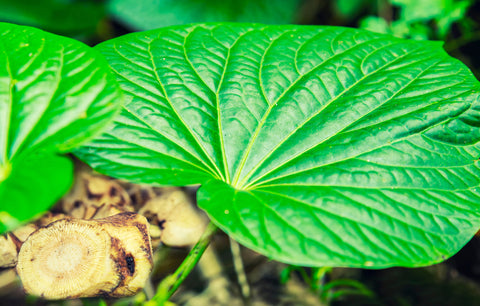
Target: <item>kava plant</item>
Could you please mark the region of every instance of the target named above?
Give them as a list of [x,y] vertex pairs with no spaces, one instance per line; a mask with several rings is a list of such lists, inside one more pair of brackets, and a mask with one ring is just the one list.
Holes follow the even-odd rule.
[[[480,113],[479,83],[464,65],[444,52],[439,42],[405,40],[355,29],[324,26],[268,26],[253,24],[211,24],[177,26],[130,34],[101,43],[88,52],[101,52],[117,80],[110,79],[106,71],[97,79],[85,72],[81,84],[101,83],[103,88],[112,88],[106,105],[97,90],[87,96],[103,105],[83,119],[87,128],[94,124],[97,112],[114,113],[104,107],[121,100],[115,90],[117,82],[126,100],[103,133],[81,147],[69,145],[77,156],[101,173],[133,182],[155,185],[200,185],[197,195],[198,205],[207,212],[213,223],[240,243],[273,259],[297,265],[383,268],[393,266],[417,267],[440,262],[458,251],[480,227],[479,185]],[[17,76],[4,68],[15,64],[8,52],[23,42],[12,38],[11,28],[46,36],[38,30],[3,24],[2,85],[0,114],[29,115],[37,103],[30,94],[11,95],[21,82],[16,83]],[[2,118],[1,129],[0,145],[1,169],[9,162],[12,143],[24,142],[15,135],[21,134],[23,126],[8,124]],[[56,99],[50,98],[51,105],[63,105],[47,123],[54,125],[84,101],[71,101],[68,91]],[[77,57],[71,72],[60,76],[57,81],[83,71],[82,57]],[[1,196],[2,209],[17,218],[19,214],[7,203],[5,190]],[[44,121],[25,118],[26,122],[40,130],[50,127]],[[30,59],[27,54],[14,56],[20,71]],[[37,70],[31,70],[21,81],[40,82]],[[55,37],[55,50],[63,50],[67,38]],[[76,87],[74,97],[89,89]],[[42,67],[48,68],[48,57],[42,57]],[[3,178],[0,187],[4,188],[11,178]],[[39,83],[35,90],[48,88]]]

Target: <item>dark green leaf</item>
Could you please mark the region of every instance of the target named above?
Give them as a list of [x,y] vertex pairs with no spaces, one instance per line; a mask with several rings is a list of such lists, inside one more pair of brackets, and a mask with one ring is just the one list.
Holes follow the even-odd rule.
[[354,1],[350,0],[335,0],[335,9],[340,15],[348,20],[351,20],[360,15],[368,8],[372,9],[376,9],[377,1],[375,0],[358,0]]
[[257,22],[277,24],[293,23],[302,0],[185,0],[110,0],[108,7],[111,15],[135,30],[148,30],[166,26],[198,22],[224,22],[228,21],[243,22]]
[[127,104],[108,132],[80,151],[79,155],[99,171],[136,182],[155,184],[202,184],[198,194],[198,202],[220,228],[245,245],[275,259],[299,265],[385,267],[394,265],[417,266],[438,262],[453,254],[471,238],[480,225],[480,167],[480,122],[479,83],[465,66],[445,53],[439,43],[410,41],[364,31],[334,27],[271,26],[221,24],[182,26],[129,35],[102,44],[97,47],[107,58],[127,96]]
[[33,26],[57,33],[63,34],[76,35],[84,34],[89,35],[96,31],[101,19],[105,17],[105,13],[104,4],[90,0],[73,0],[69,1],[61,0],[17,0],[13,1],[9,0],[0,0],[0,21],[4,21],[19,24]]
[[65,157],[57,156],[57,153],[65,153],[97,134],[116,112],[121,96],[115,81],[110,75],[108,66],[102,56],[92,49],[77,41],[47,33],[33,28],[0,23],[0,187],[0,213],[6,212],[13,218],[23,221],[43,211],[66,191],[72,179],[72,167]]

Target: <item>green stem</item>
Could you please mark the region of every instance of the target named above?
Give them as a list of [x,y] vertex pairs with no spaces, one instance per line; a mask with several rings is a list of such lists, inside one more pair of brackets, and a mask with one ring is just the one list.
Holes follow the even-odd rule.
[[332,268],[330,267],[320,267],[318,268],[313,268],[311,288],[314,292],[318,292],[323,290],[324,285],[327,274],[331,272]]
[[242,296],[247,305],[250,298],[250,287],[249,287],[241,255],[240,245],[230,237],[230,243],[232,255],[233,262],[237,276],[237,280],[241,290]]
[[192,249],[182,263],[173,274],[168,276],[158,285],[156,295],[145,305],[164,305],[178,288],[198,262],[211,240],[212,236],[218,228],[212,223],[210,223],[202,235],[197,243]]

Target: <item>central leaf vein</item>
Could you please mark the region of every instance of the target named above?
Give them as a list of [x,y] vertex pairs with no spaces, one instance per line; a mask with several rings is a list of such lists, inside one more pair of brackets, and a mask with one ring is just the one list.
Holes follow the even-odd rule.
[[[302,80],[306,78],[310,75],[335,59],[346,53],[359,48],[363,46],[371,43],[371,41],[366,41],[361,43],[357,44],[352,47],[346,49],[341,52],[335,54],[329,58],[318,65],[314,67],[309,71],[302,75],[301,75],[284,90],[275,101],[272,102],[264,113],[260,122],[257,126],[254,133],[250,139],[247,147],[243,154],[242,159],[239,166],[237,170],[236,179],[233,183],[234,186],[244,186],[252,173],[261,165],[261,162],[253,169],[246,175],[245,175],[243,179],[239,184],[238,181],[240,178],[241,172],[245,165],[246,161],[257,138],[265,123],[268,116],[274,107],[281,101],[284,96]],[[326,102],[325,108],[329,103],[334,101],[341,96],[341,94],[327,103]],[[275,41],[273,39],[270,45]],[[345,93],[346,89],[341,93]]]
[[[365,74],[359,79],[346,88],[334,98],[327,102],[315,112],[293,130],[272,149],[269,154],[263,157],[261,161],[246,174],[244,178],[240,184],[241,187],[245,185],[248,187],[254,185],[264,177],[277,169],[272,169],[259,178],[254,181],[247,184],[248,181],[255,171],[285,142],[300,129],[304,126],[314,118],[319,115],[330,105],[337,100],[342,97],[352,88],[358,84],[369,76],[391,65],[395,62],[408,55],[408,53],[406,53],[401,56],[399,56],[394,60],[383,65],[373,70],[369,73]],[[330,138],[326,138],[321,142],[314,145],[311,149],[320,144],[328,140]],[[302,152],[290,158],[291,160],[301,155],[306,152]],[[343,130],[355,122],[353,122],[350,124],[341,130]],[[383,103],[379,103],[379,104],[376,108],[380,107]],[[364,116],[369,114],[367,112]],[[334,133],[331,137],[335,136]],[[317,66],[315,69],[319,68]],[[384,103],[388,101],[387,99]],[[394,45],[392,44],[387,46]],[[360,120],[360,118],[356,120]],[[414,52],[415,50],[411,51]]]
[[[229,61],[231,54],[232,49],[238,42],[241,39],[242,35],[239,35],[227,50],[227,54],[226,55],[224,68],[219,82],[217,91],[215,96],[216,108],[217,108],[218,126],[220,144],[220,148],[222,155],[223,164],[225,173],[225,182],[229,184],[231,183],[231,179],[229,175],[229,169],[227,161],[225,146],[223,131],[222,124],[221,111],[219,94],[225,79],[225,74],[229,65]],[[248,30],[245,34],[250,32]]]

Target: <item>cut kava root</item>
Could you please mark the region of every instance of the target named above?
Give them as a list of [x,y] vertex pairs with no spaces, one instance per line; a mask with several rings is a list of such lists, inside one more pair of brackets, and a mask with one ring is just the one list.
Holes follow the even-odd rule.
[[162,244],[178,247],[183,247],[196,243],[208,224],[208,217],[198,209],[189,195],[181,188],[172,187],[164,188],[143,186],[122,182],[95,173],[85,165],[79,164],[77,168],[75,183],[70,192],[48,213],[38,220],[0,237],[0,269],[15,268],[27,293],[47,299],[60,299],[101,296],[106,297],[119,297],[133,295],[143,288],[152,270],[152,250]]
[[112,297],[132,295],[142,288],[147,280],[153,266],[151,246],[147,228],[147,222],[144,217],[134,213],[123,213],[108,218],[96,220],[85,220],[69,218],[56,221],[38,230],[28,237],[22,246],[18,256],[17,270],[26,292],[31,294],[49,299],[60,299],[103,295]]

